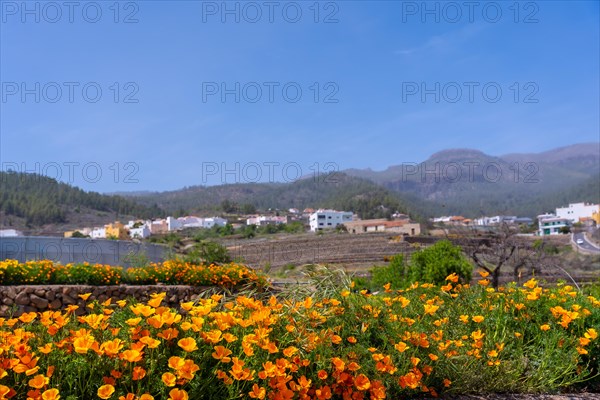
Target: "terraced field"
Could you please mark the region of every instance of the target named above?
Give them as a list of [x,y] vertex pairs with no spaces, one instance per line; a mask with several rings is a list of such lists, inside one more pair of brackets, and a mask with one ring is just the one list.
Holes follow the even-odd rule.
[[[401,253],[408,259],[412,253],[418,249],[419,245],[407,243],[390,234],[373,234],[357,235],[330,233],[319,235],[308,233],[299,235],[277,235],[269,238],[226,240],[222,242],[229,250],[233,258],[239,259],[255,268],[268,271],[276,280],[297,279],[302,277],[303,266],[310,264],[328,264],[345,268],[349,273],[364,275],[375,265],[385,265],[387,257]],[[573,253],[562,256],[560,263],[547,266],[535,272],[537,278],[553,281],[560,279],[570,280],[569,274],[578,282],[590,282],[600,278],[600,257],[587,257]],[[509,268],[504,268],[501,274],[501,283],[513,281],[513,271]],[[525,281],[531,277],[531,271],[524,271],[520,280]],[[456,244],[465,245],[460,239],[455,239]],[[557,239],[556,245],[563,245],[561,241]],[[532,239],[523,238],[524,244]]]

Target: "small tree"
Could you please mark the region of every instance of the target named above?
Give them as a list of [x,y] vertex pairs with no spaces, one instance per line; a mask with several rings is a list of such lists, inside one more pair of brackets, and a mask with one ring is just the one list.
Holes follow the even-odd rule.
[[444,284],[446,276],[456,273],[462,282],[469,282],[471,279],[473,266],[463,254],[460,246],[456,246],[447,240],[442,240],[422,250],[416,252],[412,255],[410,264],[408,269],[408,273],[411,281],[417,281],[438,284]]

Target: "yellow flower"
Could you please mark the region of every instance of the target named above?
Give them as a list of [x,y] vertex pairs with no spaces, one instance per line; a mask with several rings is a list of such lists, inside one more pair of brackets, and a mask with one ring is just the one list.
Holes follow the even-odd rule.
[[537,285],[537,281],[533,278],[523,284],[524,287],[531,289],[535,288]]
[[540,328],[542,331],[546,331],[550,330],[550,325],[546,324],[544,324],[540,326]]
[[439,308],[439,306],[427,304],[425,304],[424,307],[424,311],[426,314],[433,315]]
[[401,353],[403,353],[408,347],[405,342],[400,342],[394,345],[394,347]]
[[474,322],[479,323],[483,321],[484,319],[484,317],[480,315],[476,316],[475,315],[472,319]]
[[584,337],[589,338],[587,339],[593,340],[597,338],[598,336],[598,335],[597,331],[593,328],[589,328],[584,334]]

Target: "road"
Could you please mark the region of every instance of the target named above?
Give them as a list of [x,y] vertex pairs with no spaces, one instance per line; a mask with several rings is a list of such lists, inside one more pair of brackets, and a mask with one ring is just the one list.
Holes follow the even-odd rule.
[[[584,233],[574,233],[572,239],[580,249],[597,254],[600,254],[600,248],[597,247],[593,244],[585,237]],[[580,239],[584,240],[582,244],[577,244],[577,240],[579,240]]]

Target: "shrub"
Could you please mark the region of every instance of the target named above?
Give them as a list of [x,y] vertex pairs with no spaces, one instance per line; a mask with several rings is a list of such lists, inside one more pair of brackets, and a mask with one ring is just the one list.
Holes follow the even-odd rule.
[[184,261],[197,264],[204,263],[212,264],[215,263],[226,263],[231,262],[231,258],[226,247],[218,243],[210,241],[203,241],[194,246],[193,250],[188,253],[184,258]]
[[409,281],[407,274],[407,268],[402,254],[398,254],[391,257],[388,266],[374,267],[371,271],[371,289],[381,288],[385,284],[390,283],[392,289],[398,289],[407,285]]
[[433,245],[416,252],[412,255],[408,273],[412,282],[417,281],[431,283],[438,285],[443,284],[447,276],[455,272],[463,282],[469,282],[471,279],[473,267],[472,265],[463,254],[460,246],[454,246],[449,240],[442,240]]

